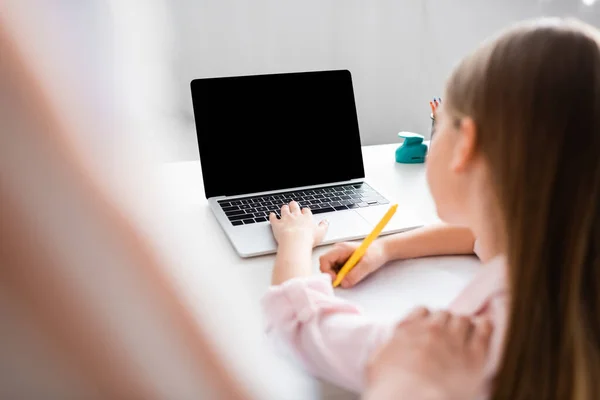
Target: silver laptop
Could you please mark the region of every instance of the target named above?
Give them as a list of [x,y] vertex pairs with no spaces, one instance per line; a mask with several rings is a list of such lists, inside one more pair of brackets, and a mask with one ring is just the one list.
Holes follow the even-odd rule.
[[[311,209],[317,221],[326,218],[329,222],[329,228],[323,244],[347,240],[363,238],[370,232],[390,206],[388,199],[365,181],[358,122],[351,75],[348,70],[334,70],[276,74],[196,79],[191,82],[191,89],[205,194],[216,218],[239,255],[247,257],[275,252],[277,245],[273,237],[268,219],[269,212],[279,213],[281,206],[294,200]],[[385,229],[384,234],[412,228],[395,222],[394,228]]]

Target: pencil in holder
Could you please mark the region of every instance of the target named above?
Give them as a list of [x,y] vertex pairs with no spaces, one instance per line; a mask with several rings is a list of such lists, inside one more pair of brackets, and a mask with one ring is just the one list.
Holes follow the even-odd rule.
[[431,115],[430,113],[431,124],[430,139],[432,141],[435,130],[435,117],[433,113]]

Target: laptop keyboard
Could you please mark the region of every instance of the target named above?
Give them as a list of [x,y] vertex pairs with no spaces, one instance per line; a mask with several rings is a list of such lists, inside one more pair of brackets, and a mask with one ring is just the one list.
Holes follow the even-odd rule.
[[286,192],[269,195],[258,196],[217,201],[233,226],[250,224],[268,221],[269,212],[275,212],[279,218],[282,205],[287,204],[293,200],[297,201],[301,207],[309,207],[314,214],[367,207],[386,204],[390,202],[365,183],[352,184]]

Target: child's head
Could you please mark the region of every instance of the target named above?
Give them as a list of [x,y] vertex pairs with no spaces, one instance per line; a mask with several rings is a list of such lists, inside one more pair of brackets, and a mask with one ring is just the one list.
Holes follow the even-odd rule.
[[516,399],[529,393],[529,398],[590,398],[600,395],[600,245],[600,35],[596,29],[578,22],[552,19],[524,23],[510,29],[488,42],[462,61],[449,79],[442,108],[436,119],[436,132],[428,160],[428,179],[441,218],[454,223],[480,226],[487,217],[494,230],[495,246],[507,255],[513,303],[506,340],[507,351],[499,375],[497,394],[502,398]]

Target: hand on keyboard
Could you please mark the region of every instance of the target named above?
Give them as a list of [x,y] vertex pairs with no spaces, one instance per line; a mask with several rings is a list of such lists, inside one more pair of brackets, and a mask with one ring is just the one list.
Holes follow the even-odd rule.
[[304,243],[310,243],[311,247],[318,245],[323,239],[328,228],[328,224],[326,220],[322,220],[318,225],[313,220],[312,214],[309,208],[301,208],[296,201],[292,201],[289,205],[283,205],[280,212],[280,218],[277,218],[276,213],[271,213],[269,218],[272,228],[274,236],[280,246],[289,244],[294,245],[301,245]]

